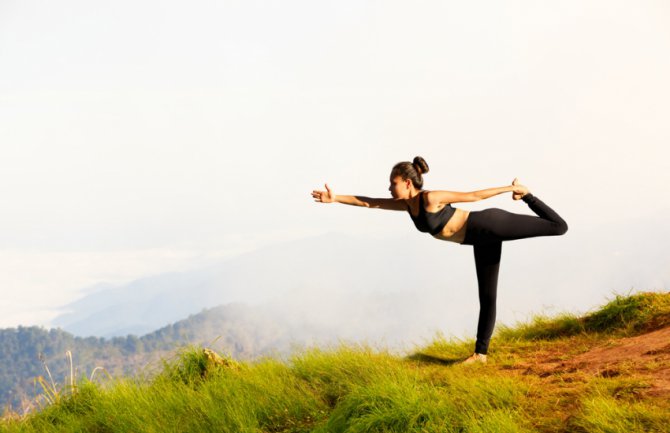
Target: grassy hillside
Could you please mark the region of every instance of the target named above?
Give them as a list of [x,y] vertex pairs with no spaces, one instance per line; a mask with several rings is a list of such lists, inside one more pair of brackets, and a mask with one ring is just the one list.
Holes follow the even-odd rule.
[[130,378],[83,381],[72,387],[60,387],[50,394],[41,411],[25,417],[7,412],[0,430],[27,432],[312,432],[667,432],[670,420],[670,293],[645,293],[616,298],[597,311],[583,317],[540,318],[513,328],[502,328],[493,340],[489,364],[462,365],[457,362],[469,355],[473,342],[438,339],[406,357],[361,346],[315,349],[294,354],[288,362],[267,358],[253,362],[237,362],[197,348],[185,349],[177,358],[166,362],[161,373],[151,378]]
[[97,366],[104,366],[113,376],[134,375],[186,344],[213,344],[237,359],[251,359],[265,354],[279,352],[288,353],[291,345],[291,336],[295,334],[294,326],[257,308],[238,304],[230,304],[206,310],[141,337],[131,335],[109,339],[93,337],[82,338],[58,329],[47,330],[37,327],[21,327],[9,329],[0,329],[0,408],[8,404],[16,408],[21,406],[22,401],[34,394],[34,378],[45,373],[43,361],[47,364],[55,380],[60,381],[69,373],[69,366],[64,356],[67,351],[72,352],[74,369],[79,372],[90,372]]

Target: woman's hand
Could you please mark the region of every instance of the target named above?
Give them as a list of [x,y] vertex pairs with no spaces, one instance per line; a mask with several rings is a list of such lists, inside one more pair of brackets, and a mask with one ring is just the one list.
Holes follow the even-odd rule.
[[314,190],[312,192],[312,196],[316,202],[331,203],[335,201],[335,195],[333,191],[329,187],[326,183],[325,185],[326,191],[322,191]]
[[527,187],[523,185],[519,184],[518,178],[515,178],[512,183],[513,189],[513,200],[518,200],[522,198],[527,194],[529,193],[529,191]]

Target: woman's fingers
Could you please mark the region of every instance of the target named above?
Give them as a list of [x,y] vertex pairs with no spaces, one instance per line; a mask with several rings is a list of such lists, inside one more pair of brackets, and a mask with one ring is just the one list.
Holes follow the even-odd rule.
[[326,191],[314,190],[313,190],[311,194],[315,201],[319,202],[328,203],[332,202],[332,198],[334,195],[328,184],[325,184]]
[[324,191],[313,190],[311,194],[314,199],[314,201],[319,202],[323,202],[324,196],[325,194],[326,196],[326,192]]

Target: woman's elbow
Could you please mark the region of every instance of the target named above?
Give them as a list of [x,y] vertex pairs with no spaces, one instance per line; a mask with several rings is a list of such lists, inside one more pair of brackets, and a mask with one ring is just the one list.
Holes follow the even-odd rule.
[[487,197],[482,194],[478,192],[472,192],[467,195],[463,201],[466,202],[474,202],[483,200],[487,198]]

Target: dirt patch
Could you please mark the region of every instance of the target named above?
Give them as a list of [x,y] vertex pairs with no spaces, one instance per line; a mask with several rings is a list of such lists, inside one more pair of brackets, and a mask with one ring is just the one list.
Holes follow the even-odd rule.
[[548,358],[541,361],[537,368],[528,372],[543,377],[559,373],[572,373],[576,372],[608,378],[623,376],[634,376],[643,378],[651,383],[650,394],[665,395],[670,394],[670,326],[662,329],[633,337],[610,340],[572,358],[558,362],[554,359]]

